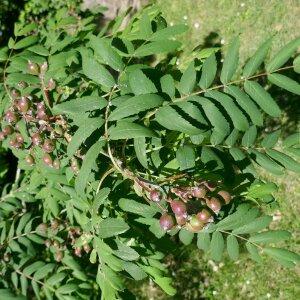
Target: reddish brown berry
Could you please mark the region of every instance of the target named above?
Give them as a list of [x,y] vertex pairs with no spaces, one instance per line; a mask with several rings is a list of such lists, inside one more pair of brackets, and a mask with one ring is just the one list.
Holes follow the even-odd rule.
[[204,209],[198,213],[197,216],[197,217],[201,222],[206,223],[207,223],[210,218],[211,218],[211,213],[206,209]]
[[162,229],[166,231],[171,229],[174,225],[174,220],[172,216],[168,214],[165,214],[161,216],[159,222]]
[[57,251],[55,254],[55,259],[58,263],[59,262],[63,259],[63,255],[62,251]]
[[213,197],[210,199],[206,199],[206,203],[209,208],[214,212],[217,213],[219,212],[221,208],[221,204],[219,200],[217,198]]
[[170,204],[171,208],[175,215],[186,215],[186,206],[184,202],[178,200],[174,200],[170,202]]
[[197,232],[201,230],[204,226],[204,225],[196,216],[192,216],[188,224],[191,226],[189,227],[191,228],[187,227],[188,229],[192,229],[191,231],[193,232]]
[[181,226],[185,224],[187,220],[186,216],[184,215],[175,215],[175,217],[177,224]]
[[51,156],[47,153],[45,155],[44,153],[43,160],[43,161],[46,165],[51,166],[52,166],[52,160]]
[[38,75],[39,73],[39,68],[37,64],[32,62],[29,59],[27,67],[28,73],[34,75]]
[[161,196],[160,192],[156,190],[152,190],[149,195],[150,199],[154,202],[159,202],[161,200]]
[[204,198],[207,192],[207,189],[203,186],[199,187],[193,187],[192,189],[192,193],[193,197],[198,198]]
[[0,141],[3,141],[4,140],[6,136],[4,132],[1,131],[0,134]]
[[13,99],[15,99],[19,97],[20,97],[20,93],[16,90],[15,89],[11,91],[11,95]]
[[22,135],[20,133],[16,133],[16,136],[15,136],[18,143],[23,144],[24,143],[24,139]]
[[13,148],[18,146],[18,144],[17,140],[14,138],[10,140],[9,143],[10,146],[13,147]]
[[56,230],[59,226],[59,221],[57,219],[53,219],[51,222],[51,228],[52,230]]
[[39,133],[34,133],[31,138],[32,144],[35,146],[40,145],[42,143],[42,139]]
[[48,225],[46,223],[42,223],[38,225],[36,229],[36,230],[39,234],[44,235],[47,233]]
[[34,162],[34,158],[30,155],[28,155],[25,159],[26,163],[31,166],[32,165],[33,165],[35,161]]
[[53,141],[49,139],[46,139],[44,142],[44,143],[42,147],[45,152],[49,153],[53,152],[54,148],[55,150],[55,145]]
[[17,122],[18,119],[16,114],[12,111],[10,110],[6,112],[5,117],[7,122],[9,123],[13,123]]
[[45,110],[43,108],[42,110],[38,110],[36,116],[37,119],[46,121],[47,119],[48,121],[48,116]]
[[58,170],[59,168],[60,170],[60,163],[58,159],[55,159],[53,162],[53,168]]
[[9,125],[7,125],[3,128],[3,132],[7,137],[7,135],[11,135],[14,131],[13,127]]
[[74,250],[74,254],[79,257],[81,257],[81,248],[80,247],[76,247]]
[[18,101],[17,106],[19,110],[19,111],[24,113],[27,112],[30,106],[30,100],[29,102],[28,98],[24,97],[20,97],[22,98]]
[[212,182],[207,181],[209,182],[204,182],[205,186],[211,191],[214,191],[216,188],[216,184]]
[[85,244],[84,243],[83,248],[86,253],[89,253],[91,250],[91,246],[90,248],[89,244]]
[[232,197],[231,197],[230,193],[224,190],[222,190],[218,192],[218,196],[219,195],[223,198],[225,203],[227,204],[231,201]]

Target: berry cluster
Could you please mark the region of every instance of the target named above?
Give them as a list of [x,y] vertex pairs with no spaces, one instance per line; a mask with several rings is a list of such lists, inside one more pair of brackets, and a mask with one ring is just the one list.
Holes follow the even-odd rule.
[[[0,141],[8,140],[8,144],[11,148],[28,150],[28,154],[25,160],[28,165],[34,165],[36,158],[34,154],[35,147],[40,147],[44,153],[42,159],[45,164],[56,169],[60,169],[60,163],[56,149],[56,143],[57,139],[62,138],[67,129],[67,125],[62,116],[53,116],[49,104],[49,92],[55,89],[56,84],[52,78],[44,86],[44,77],[48,67],[46,62],[39,66],[35,63],[28,61],[28,73],[39,76],[41,83],[41,88],[45,96],[43,100],[37,99],[36,96],[28,95],[26,92],[27,85],[24,81],[18,84],[19,91],[13,89],[10,93],[12,103],[5,114],[2,130],[0,133]],[[21,135],[19,121],[24,121],[30,141],[25,143],[25,136]]]
[[[152,201],[157,203],[164,200],[168,203],[169,208],[160,218],[159,222],[162,229],[166,231],[170,230],[175,226],[183,227],[192,232],[197,232],[203,229],[205,226],[214,221],[214,217],[218,214],[222,206],[230,203],[232,197],[230,193],[221,189],[214,183],[206,181],[203,181],[190,187],[182,186],[171,187],[168,194],[165,197],[163,193],[156,189],[152,189],[148,191],[148,198]],[[142,188],[145,188],[144,183]]]

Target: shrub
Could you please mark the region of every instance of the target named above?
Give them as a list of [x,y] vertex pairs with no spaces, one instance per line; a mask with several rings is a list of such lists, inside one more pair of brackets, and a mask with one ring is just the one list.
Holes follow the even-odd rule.
[[258,178],[255,166],[260,166],[269,172],[278,175],[284,174],[285,170],[300,172],[300,165],[292,156],[299,156],[299,133],[294,133],[279,143],[280,130],[265,134],[264,123],[267,117],[280,118],[281,110],[266,88],[265,78],[271,83],[296,94],[300,94],[299,84],[282,73],[294,69],[299,72],[299,64],[285,66],[300,44],[300,39],[293,40],[266,63],[266,71],[261,71],[272,40],[266,41],[249,60],[243,68],[243,78],[237,78],[239,39],[234,38],[221,65],[217,62],[215,49],[206,53],[206,57],[192,61],[182,74],[176,67],[176,57],[182,45],[174,37],[186,30],[186,25],[168,26],[154,5],[134,15],[126,26],[122,22],[124,15],[119,16],[99,31],[93,22],[94,16],[83,18],[75,14],[67,15],[67,10],[60,10],[45,25],[29,24],[24,27],[15,24],[15,36],[0,53],[4,71],[0,97],[1,101],[2,127],[1,136],[3,147],[9,148],[18,159],[16,182],[9,188],[3,190],[0,206],[1,273],[2,295],[21,294],[30,298],[91,299],[101,295],[101,299],[116,299],[123,294],[125,277],[140,280],[149,277],[170,295],[176,294],[163,262],[164,254],[172,252],[177,246],[177,237],[186,246],[196,238],[198,248],[209,252],[213,260],[220,261],[225,250],[231,259],[237,260],[240,251],[246,251],[254,261],[262,262],[262,255],[270,256],[286,267],[293,267],[300,257],[296,254],[273,244],[290,238],[290,232],[268,230],[272,217],[263,214],[261,207],[275,203],[272,193],[276,191],[276,184]]

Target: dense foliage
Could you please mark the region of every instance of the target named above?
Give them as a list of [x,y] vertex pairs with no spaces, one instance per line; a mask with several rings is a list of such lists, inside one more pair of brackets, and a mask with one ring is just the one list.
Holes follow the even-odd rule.
[[280,142],[280,129],[267,134],[263,130],[267,117],[280,118],[281,114],[279,107],[265,87],[266,81],[299,95],[300,84],[283,74],[287,71],[299,72],[299,58],[292,65],[286,65],[300,45],[300,38],[290,42],[265,64],[265,71],[261,69],[271,44],[271,39],[265,42],[243,67],[243,78],[235,78],[238,65],[239,39],[235,38],[231,43],[223,62],[219,63],[217,49],[208,49],[182,72],[176,67],[176,57],[182,45],[174,37],[188,29],[183,25],[168,26],[156,7],[151,6],[134,15],[127,24],[123,24],[125,13],[99,30],[94,23],[94,16],[83,18],[62,8],[45,24],[16,25],[8,46],[0,50],[3,73],[0,95],[1,128],[0,137],[3,147],[11,150],[19,160],[15,183],[3,189],[0,202],[1,280],[1,292],[8,300],[15,292],[20,298],[75,299],[116,299],[123,296],[125,278],[140,280],[149,277],[171,295],[176,294],[162,260],[165,254],[177,247],[177,239],[187,246],[196,238],[198,248],[209,252],[213,260],[220,261],[225,251],[235,261],[241,251],[246,251],[254,261],[262,262],[261,255],[268,255],[286,267],[293,267],[300,257],[296,254],[273,244],[290,238],[290,232],[267,230],[273,217],[264,215],[260,207],[274,203],[275,184],[258,179],[255,166],[259,166],[276,175],[284,174],[285,170],[300,172],[300,165],[293,157],[299,156],[299,133],[292,134]]

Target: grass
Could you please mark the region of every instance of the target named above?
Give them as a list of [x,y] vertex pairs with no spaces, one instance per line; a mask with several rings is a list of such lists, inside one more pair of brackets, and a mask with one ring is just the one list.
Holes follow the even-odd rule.
[[[272,48],[270,52],[270,57],[282,46],[289,41],[299,35],[300,21],[300,6],[298,1],[287,0],[283,1],[275,0],[266,1],[258,0],[239,1],[229,0],[156,0],[169,23],[187,23],[191,29],[182,38],[186,46],[180,59],[180,64],[184,65],[190,58],[190,52],[198,45],[205,47],[224,44],[225,50],[228,43],[232,37],[239,34],[241,40],[240,59],[242,63],[253,54],[259,45],[269,37],[274,35]],[[179,256],[167,259],[178,293],[173,297],[167,297],[152,283],[146,282],[136,288],[135,293],[139,295],[138,299],[159,300],[179,299],[184,300],[208,299],[221,300],[249,299],[258,300],[264,299],[293,300],[300,299],[300,268],[292,269],[283,268],[275,262],[267,259],[263,265],[258,265],[243,256],[236,262],[231,262],[226,257],[223,263],[216,264],[204,257],[202,252],[191,245]],[[300,253],[299,238],[300,222],[299,218],[300,208],[299,198],[300,194],[300,178],[293,174],[288,174],[275,178],[262,173],[265,178],[275,181],[280,186],[277,195],[278,207],[268,210],[274,219],[271,227],[289,230],[293,233],[293,239],[283,246]]]

